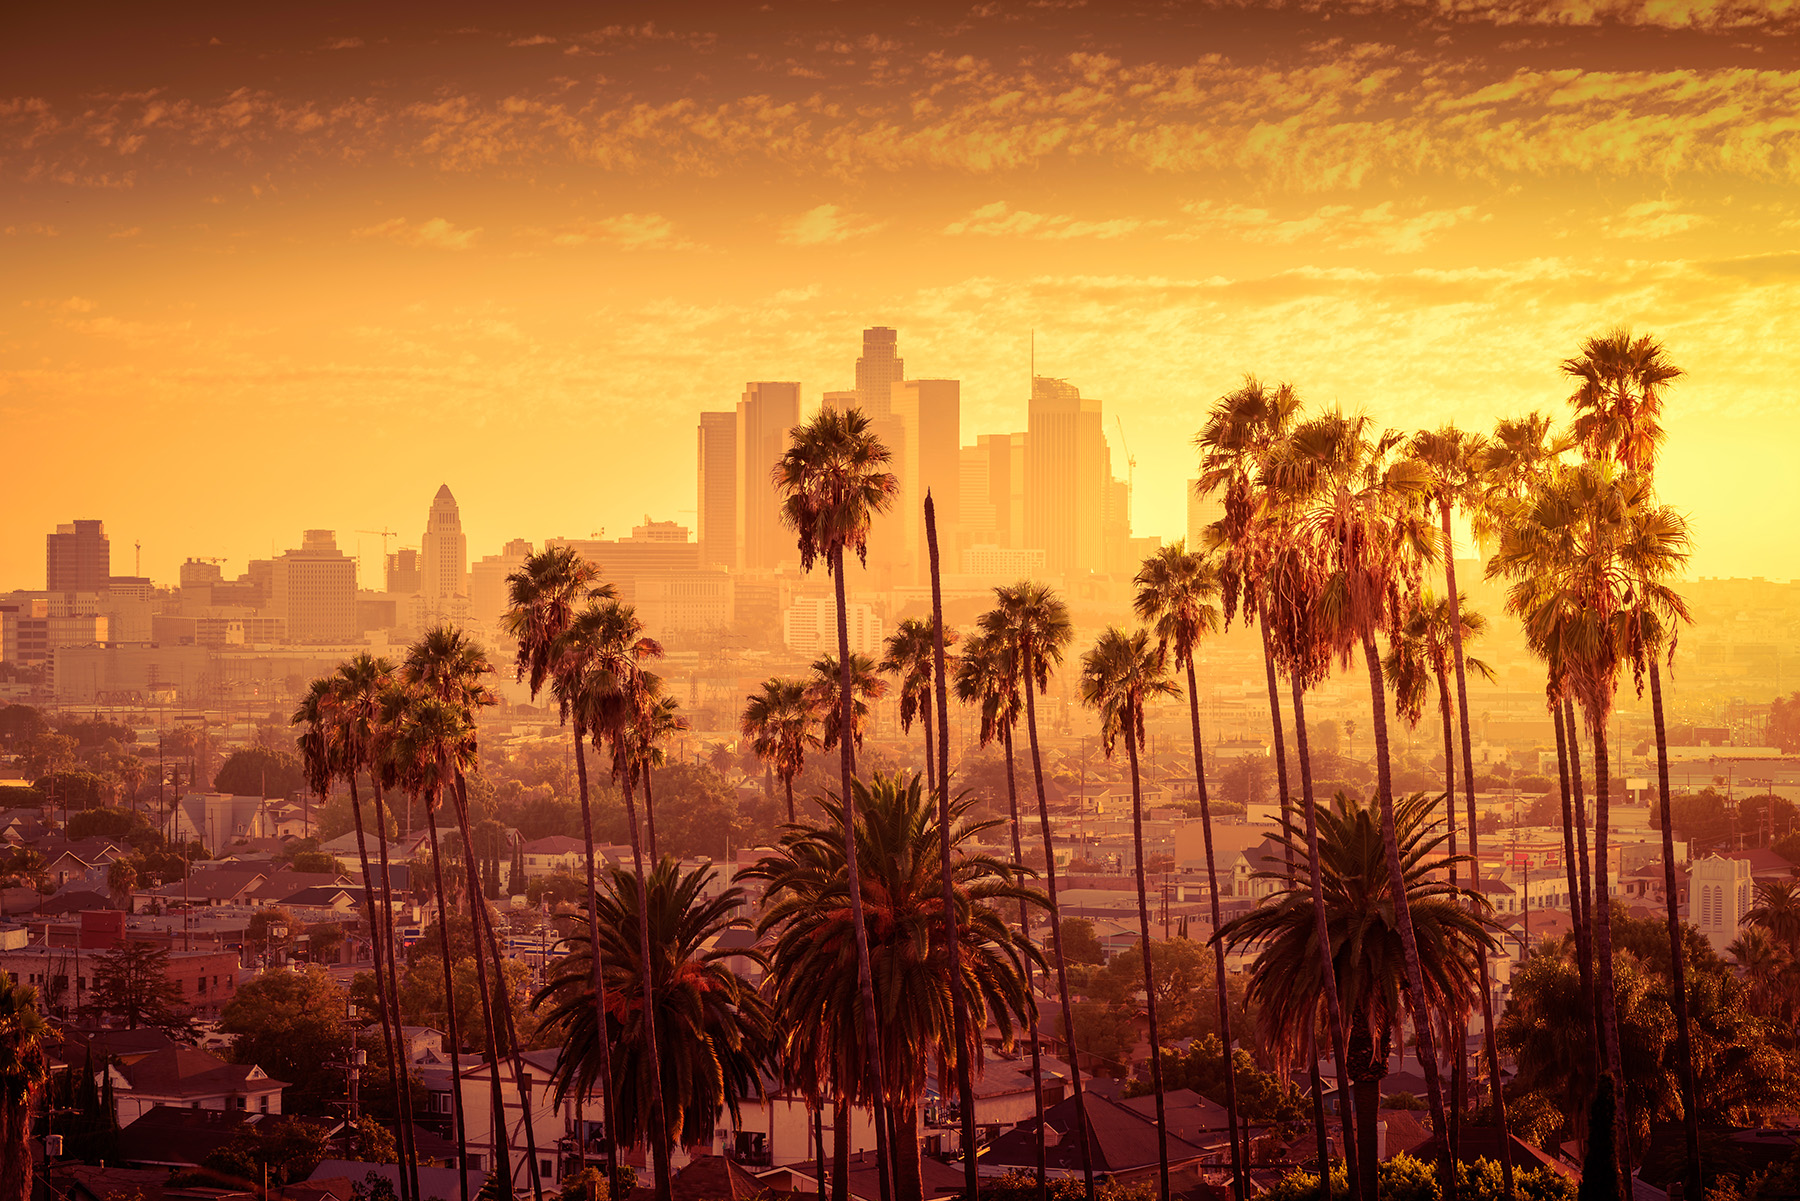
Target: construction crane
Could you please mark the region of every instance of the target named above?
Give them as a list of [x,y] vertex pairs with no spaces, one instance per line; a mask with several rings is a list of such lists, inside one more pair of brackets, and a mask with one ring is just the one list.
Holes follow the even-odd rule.
[[142,544],[140,539],[134,542],[134,575],[141,576],[141,550]]
[[365,534],[383,537],[383,559],[385,564],[387,552],[387,539],[395,536],[399,536],[399,532],[385,529],[380,531],[362,529],[355,532]]
[[1122,419],[1115,413],[1115,420],[1120,433],[1121,447],[1124,450],[1128,466],[1128,491],[1134,487],[1135,457],[1130,453],[1122,423]]

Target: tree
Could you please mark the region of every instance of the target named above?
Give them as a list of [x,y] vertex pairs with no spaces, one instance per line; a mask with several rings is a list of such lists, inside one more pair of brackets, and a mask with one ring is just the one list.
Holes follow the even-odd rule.
[[[550,1008],[543,1021],[563,1039],[551,1081],[559,1105],[569,1096],[587,1094],[609,1064],[598,1048],[607,1041],[616,1044],[609,1062],[620,1124],[610,1135],[631,1144],[678,1139],[685,1145],[707,1141],[725,1111],[737,1118],[740,1100],[757,1092],[771,1034],[767,1013],[755,991],[728,966],[730,951],[707,948],[722,933],[748,925],[736,912],[747,900],[741,888],[729,887],[706,899],[717,873],[708,866],[683,874],[673,859],[664,857],[641,888],[637,874],[611,867],[594,922],[571,939],[571,952],[533,1003]],[[604,993],[598,999],[591,994],[591,953],[596,936],[602,947]],[[642,952],[646,940],[656,951],[647,961]],[[599,1012],[607,1015],[604,1033],[596,1025]],[[666,1158],[670,1148],[652,1149],[655,1158]],[[653,1053],[663,1060],[655,1070],[647,1061]],[[659,1117],[649,1111],[657,1103],[664,1107]],[[650,1037],[648,1027],[658,1027],[661,1037]],[[665,1090],[654,1086],[658,1078],[670,1084]]]
[[194,1037],[194,1021],[179,984],[169,975],[170,951],[143,941],[125,940],[95,957],[91,1005],[96,1015],[123,1018],[128,1029],[136,1029],[141,1025],[163,1030],[179,1041]]
[[49,1030],[37,1007],[36,991],[0,972],[0,1201],[27,1201],[33,1194],[33,1158],[30,1145],[36,1094],[48,1075],[43,1044]]
[[[933,674],[933,653],[936,635],[936,624],[930,619],[908,618],[901,621],[894,632],[884,642],[884,653],[877,670],[895,677],[899,690],[899,717],[903,733],[909,733],[916,718],[923,726],[927,788],[935,788],[935,766],[932,698]],[[955,630],[945,629],[946,646],[955,644],[957,637]]]
[[1103,947],[1096,935],[1093,922],[1085,918],[1071,917],[1062,919],[1061,928],[1061,938],[1065,953],[1071,963],[1100,965],[1105,962]]
[[[1131,778],[1135,876],[1138,895],[1140,945],[1158,1138],[1160,1195],[1167,1195],[1170,1189],[1167,1132],[1161,1076],[1161,1044],[1150,945],[1150,916],[1142,823],[1140,749],[1144,739],[1144,715],[1147,704],[1155,698],[1177,694],[1178,688],[1168,677],[1167,650],[1145,630],[1129,632],[1114,626],[1102,633],[1092,649],[1082,657],[1081,701],[1099,713],[1102,749],[1110,761],[1121,735],[1126,748]],[[1231,1132],[1234,1160],[1238,1151],[1234,1119]],[[1241,1181],[1241,1161],[1235,1174]]]
[[836,656],[826,653],[814,661],[806,686],[806,696],[819,725],[821,746],[827,751],[837,747],[841,730],[846,727],[840,712],[845,708],[839,701],[842,677],[848,675],[851,696],[849,728],[852,732],[853,756],[861,753],[871,711],[870,703],[885,697],[888,687],[874,661],[859,652],[851,652],[847,673],[840,670]]
[[327,1062],[341,1058],[348,1045],[345,992],[319,966],[309,965],[303,968],[271,970],[245,983],[226,1006],[219,1020],[220,1031],[234,1036],[230,1052],[233,1062],[259,1066],[272,1077],[289,1082],[283,1107],[298,1113],[326,1113],[342,1092],[342,1070],[326,1067]]
[[[1050,675],[1060,664],[1074,632],[1066,604],[1049,587],[1029,580],[995,590],[997,604],[980,618],[980,627],[1007,669],[1013,690],[1022,692],[1044,857],[1051,943],[1056,965],[1064,1034],[1069,1047],[1071,1093],[1075,1103],[1077,1127],[1081,1138],[1085,1198],[1094,1201],[1094,1167],[1081,1084],[1078,1041],[1082,1032],[1073,1016],[1066,957],[1062,946],[1056,865],[1036,716],[1035,695],[1047,691]],[[1009,736],[1007,748],[1009,763],[1012,757]]]
[[270,1185],[284,1186],[306,1180],[317,1166],[331,1153],[327,1127],[315,1122],[289,1120],[273,1124],[266,1133],[262,1126],[244,1126],[224,1145],[207,1157],[203,1166],[212,1173],[224,1176],[253,1187],[265,1179]]
[[132,897],[138,885],[138,875],[135,867],[129,858],[122,857],[114,860],[108,867],[107,876],[107,886],[115,904],[130,911]]
[[[791,1064],[833,1084],[839,1102],[869,1104],[885,1083],[894,1125],[895,1188],[898,1201],[919,1198],[918,1107],[926,1086],[926,1065],[934,1059],[979,1068],[987,1050],[980,1033],[991,1024],[1005,1047],[1033,1015],[1023,965],[1034,954],[1022,935],[1006,927],[998,907],[1038,897],[1021,883],[1022,868],[974,850],[981,836],[1001,823],[972,819],[967,796],[950,801],[952,887],[960,964],[953,964],[943,922],[941,831],[937,804],[923,792],[920,775],[877,775],[872,782],[852,781],[859,793],[854,844],[863,869],[854,878],[865,893],[883,1032],[884,1071],[876,1071],[863,1056],[858,1022],[860,986],[849,970],[854,947],[845,913],[851,878],[843,859],[841,823],[850,818],[834,796],[824,799],[825,821],[790,829],[777,852],[752,867],[750,877],[768,882],[758,934],[774,939],[769,953],[772,1015],[782,1050]],[[959,1043],[953,1009],[952,976],[961,971],[970,1014]]]
[[1769,743],[1788,753],[1800,751],[1800,690],[1785,697],[1778,697],[1771,703],[1766,736]]
[[[1387,1073],[1391,1035],[1402,1018],[1401,993],[1411,987],[1394,894],[1408,893],[1424,995],[1408,1006],[1421,1022],[1435,1021],[1444,1013],[1464,1012],[1479,981],[1478,957],[1497,947],[1482,899],[1470,890],[1453,889],[1440,878],[1447,864],[1433,855],[1443,840],[1430,829],[1430,801],[1420,793],[1394,803],[1394,830],[1404,868],[1396,888],[1382,813],[1375,807],[1340,796],[1318,819],[1318,843],[1334,981],[1349,1017],[1348,1055],[1360,1146],[1358,1157],[1364,1197],[1375,1197],[1376,1123],[1380,1081]],[[1273,1046],[1296,1047],[1317,1016],[1325,980],[1318,951],[1312,890],[1279,871],[1262,875],[1286,882],[1287,887],[1260,907],[1225,924],[1217,936],[1234,948],[1255,947],[1258,953],[1249,975],[1262,1041]]]
[[[1222,924],[1220,891],[1213,845],[1212,817],[1201,734],[1195,652],[1201,637],[1218,631],[1219,619],[1214,600],[1219,589],[1216,572],[1212,564],[1179,541],[1147,557],[1135,578],[1134,610],[1140,619],[1153,624],[1160,655],[1173,654],[1175,667],[1185,671],[1196,782],[1211,903],[1212,926],[1216,931]],[[1240,1199],[1247,1195],[1246,1165],[1248,1157],[1238,1139],[1239,1123],[1234,1081],[1227,1074],[1225,1104],[1236,1194]],[[1215,942],[1217,1009],[1224,1044],[1232,1043],[1223,943]],[[1160,1075],[1160,1059],[1156,1060],[1153,1075]],[[1144,923],[1147,937],[1147,912]]]
[[233,752],[226,758],[214,780],[214,790],[240,796],[273,797],[291,797],[308,789],[306,773],[298,757],[294,753],[251,746]]
[[[1302,1111],[1297,1091],[1276,1076],[1259,1069],[1251,1053],[1239,1047],[1232,1052],[1229,1078],[1225,1066],[1224,1043],[1211,1034],[1195,1039],[1185,1055],[1165,1051],[1163,1071],[1165,1086],[1171,1090],[1190,1089],[1221,1105],[1228,1092],[1237,1098],[1241,1112],[1249,1122],[1287,1124],[1300,1119]],[[1148,1085],[1136,1077],[1127,1085],[1126,1095],[1141,1095]]]
[[878,1169],[884,1182],[893,1181],[893,1159],[881,1110],[888,1098],[882,1078],[884,1066],[854,836],[853,742],[855,733],[853,664],[849,645],[845,553],[852,549],[865,564],[869,530],[874,518],[890,506],[900,484],[887,467],[892,457],[860,409],[827,409],[791,432],[789,445],[772,473],[784,523],[795,531],[802,570],[810,571],[821,558],[834,583],[838,641],[837,731],[853,735],[839,738],[841,802],[845,809],[843,833],[863,1010],[867,1061],[874,1072]]
[[750,740],[753,752],[780,780],[786,794],[788,823],[796,822],[792,782],[804,768],[806,748],[819,746],[818,736],[813,732],[817,717],[806,696],[806,686],[801,680],[772,677],[762,684],[761,691],[748,696],[740,720],[740,732]]

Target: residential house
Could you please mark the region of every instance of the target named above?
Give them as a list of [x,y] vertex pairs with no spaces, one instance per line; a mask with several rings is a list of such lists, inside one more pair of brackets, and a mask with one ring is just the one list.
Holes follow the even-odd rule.
[[108,1064],[119,1126],[126,1126],[159,1105],[191,1109],[232,1110],[265,1114],[280,1114],[283,1082],[272,1079],[259,1066],[232,1064],[203,1049],[176,1046],[152,1053],[130,1064]]
[[521,848],[526,878],[534,879],[560,872],[580,877],[585,874],[587,859],[584,840],[561,835],[554,835],[523,843]]

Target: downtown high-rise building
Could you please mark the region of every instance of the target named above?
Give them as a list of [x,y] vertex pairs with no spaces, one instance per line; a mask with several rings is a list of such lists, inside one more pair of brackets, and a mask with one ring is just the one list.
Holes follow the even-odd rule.
[[735,568],[738,564],[738,522],[737,518],[739,457],[737,451],[737,414],[732,411],[701,412],[697,435],[697,537],[701,567]]
[[355,560],[336,548],[334,530],[306,530],[300,548],[292,549],[272,560],[270,600],[274,615],[284,620],[287,640],[296,643],[342,643],[358,636]]
[[1222,519],[1225,514],[1221,491],[1204,497],[1199,493],[1199,480],[1191,479],[1186,482],[1186,546],[1189,551],[1203,551],[1207,545],[1207,527]]
[[467,540],[461,529],[459,507],[448,485],[440,485],[429,511],[420,551],[420,595],[430,600],[441,600],[467,595]]
[[961,525],[960,382],[956,380],[902,380],[892,385],[892,412],[900,427],[902,448],[895,469],[901,487],[895,505],[902,518],[898,523],[904,561],[913,564],[915,582],[926,582],[930,575],[922,505],[928,491],[933,498],[940,553],[947,570],[954,570],[957,533]]
[[783,525],[772,472],[786,449],[789,432],[800,422],[800,383],[763,381],[747,383],[735,412],[737,566],[746,570],[771,570],[783,564],[799,561],[795,535]]
[[904,360],[898,355],[896,330],[886,327],[874,327],[863,330],[862,351],[855,364],[855,390],[860,408],[873,420],[885,418],[891,414],[895,386],[904,380]]
[[1046,552],[1046,570],[1055,576],[1107,569],[1105,540],[1110,476],[1100,400],[1082,397],[1077,388],[1061,379],[1034,376],[1028,408],[1028,434],[1025,451],[1024,547]]
[[78,520],[58,525],[57,531],[46,536],[46,592],[99,592],[108,590],[110,583],[110,545],[101,520]]

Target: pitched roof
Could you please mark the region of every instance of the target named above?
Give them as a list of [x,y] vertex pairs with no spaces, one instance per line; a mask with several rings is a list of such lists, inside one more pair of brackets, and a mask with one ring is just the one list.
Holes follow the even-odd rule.
[[[399,1182],[399,1167],[395,1164],[382,1164],[334,1159],[322,1160],[308,1178],[307,1183],[316,1184],[338,1179],[348,1179],[360,1185],[370,1171],[384,1178],[398,1190]],[[417,1170],[420,1193],[426,1197],[449,1198],[459,1196],[458,1170],[420,1165]],[[476,1194],[487,1180],[488,1172],[471,1169],[465,1173],[471,1195]]]
[[161,1104],[152,1107],[119,1131],[117,1138],[118,1157],[125,1163],[153,1165],[198,1165],[216,1150],[230,1142],[250,1116],[242,1111],[197,1109]]
[[[1157,1163],[1159,1155],[1153,1100],[1149,1117],[1131,1105],[1084,1088],[1083,1092],[1095,1170],[1115,1172]],[[1081,1168],[1081,1137],[1075,1126],[1075,1107],[1073,1095],[1045,1111],[1049,1166],[1070,1170]],[[1036,1119],[1031,1117],[992,1141],[982,1158],[994,1165],[1036,1166]],[[1172,1128],[1168,1134],[1170,1162],[1198,1159],[1206,1149],[1182,1137]]]
[[584,840],[562,835],[551,835],[524,843],[521,849],[527,854],[561,855],[570,854],[584,854],[586,845]]
[[753,1174],[726,1158],[708,1154],[696,1158],[673,1177],[671,1194],[675,1201],[741,1201],[760,1196],[763,1191],[761,1184]]
[[118,1068],[133,1092],[159,1096],[192,1097],[283,1088],[285,1083],[269,1078],[255,1065],[230,1064],[208,1051],[193,1047],[172,1046]]
[[[1498,1128],[1464,1124],[1461,1129],[1458,1146],[1458,1159],[1467,1164],[1485,1157],[1498,1163],[1503,1149]],[[1513,1134],[1509,1141],[1509,1158],[1516,1169],[1547,1167],[1567,1177],[1576,1178],[1577,1174],[1570,1165],[1547,1154]],[[1429,1161],[1441,1154],[1439,1137],[1433,1135],[1412,1150],[1414,1157]]]

